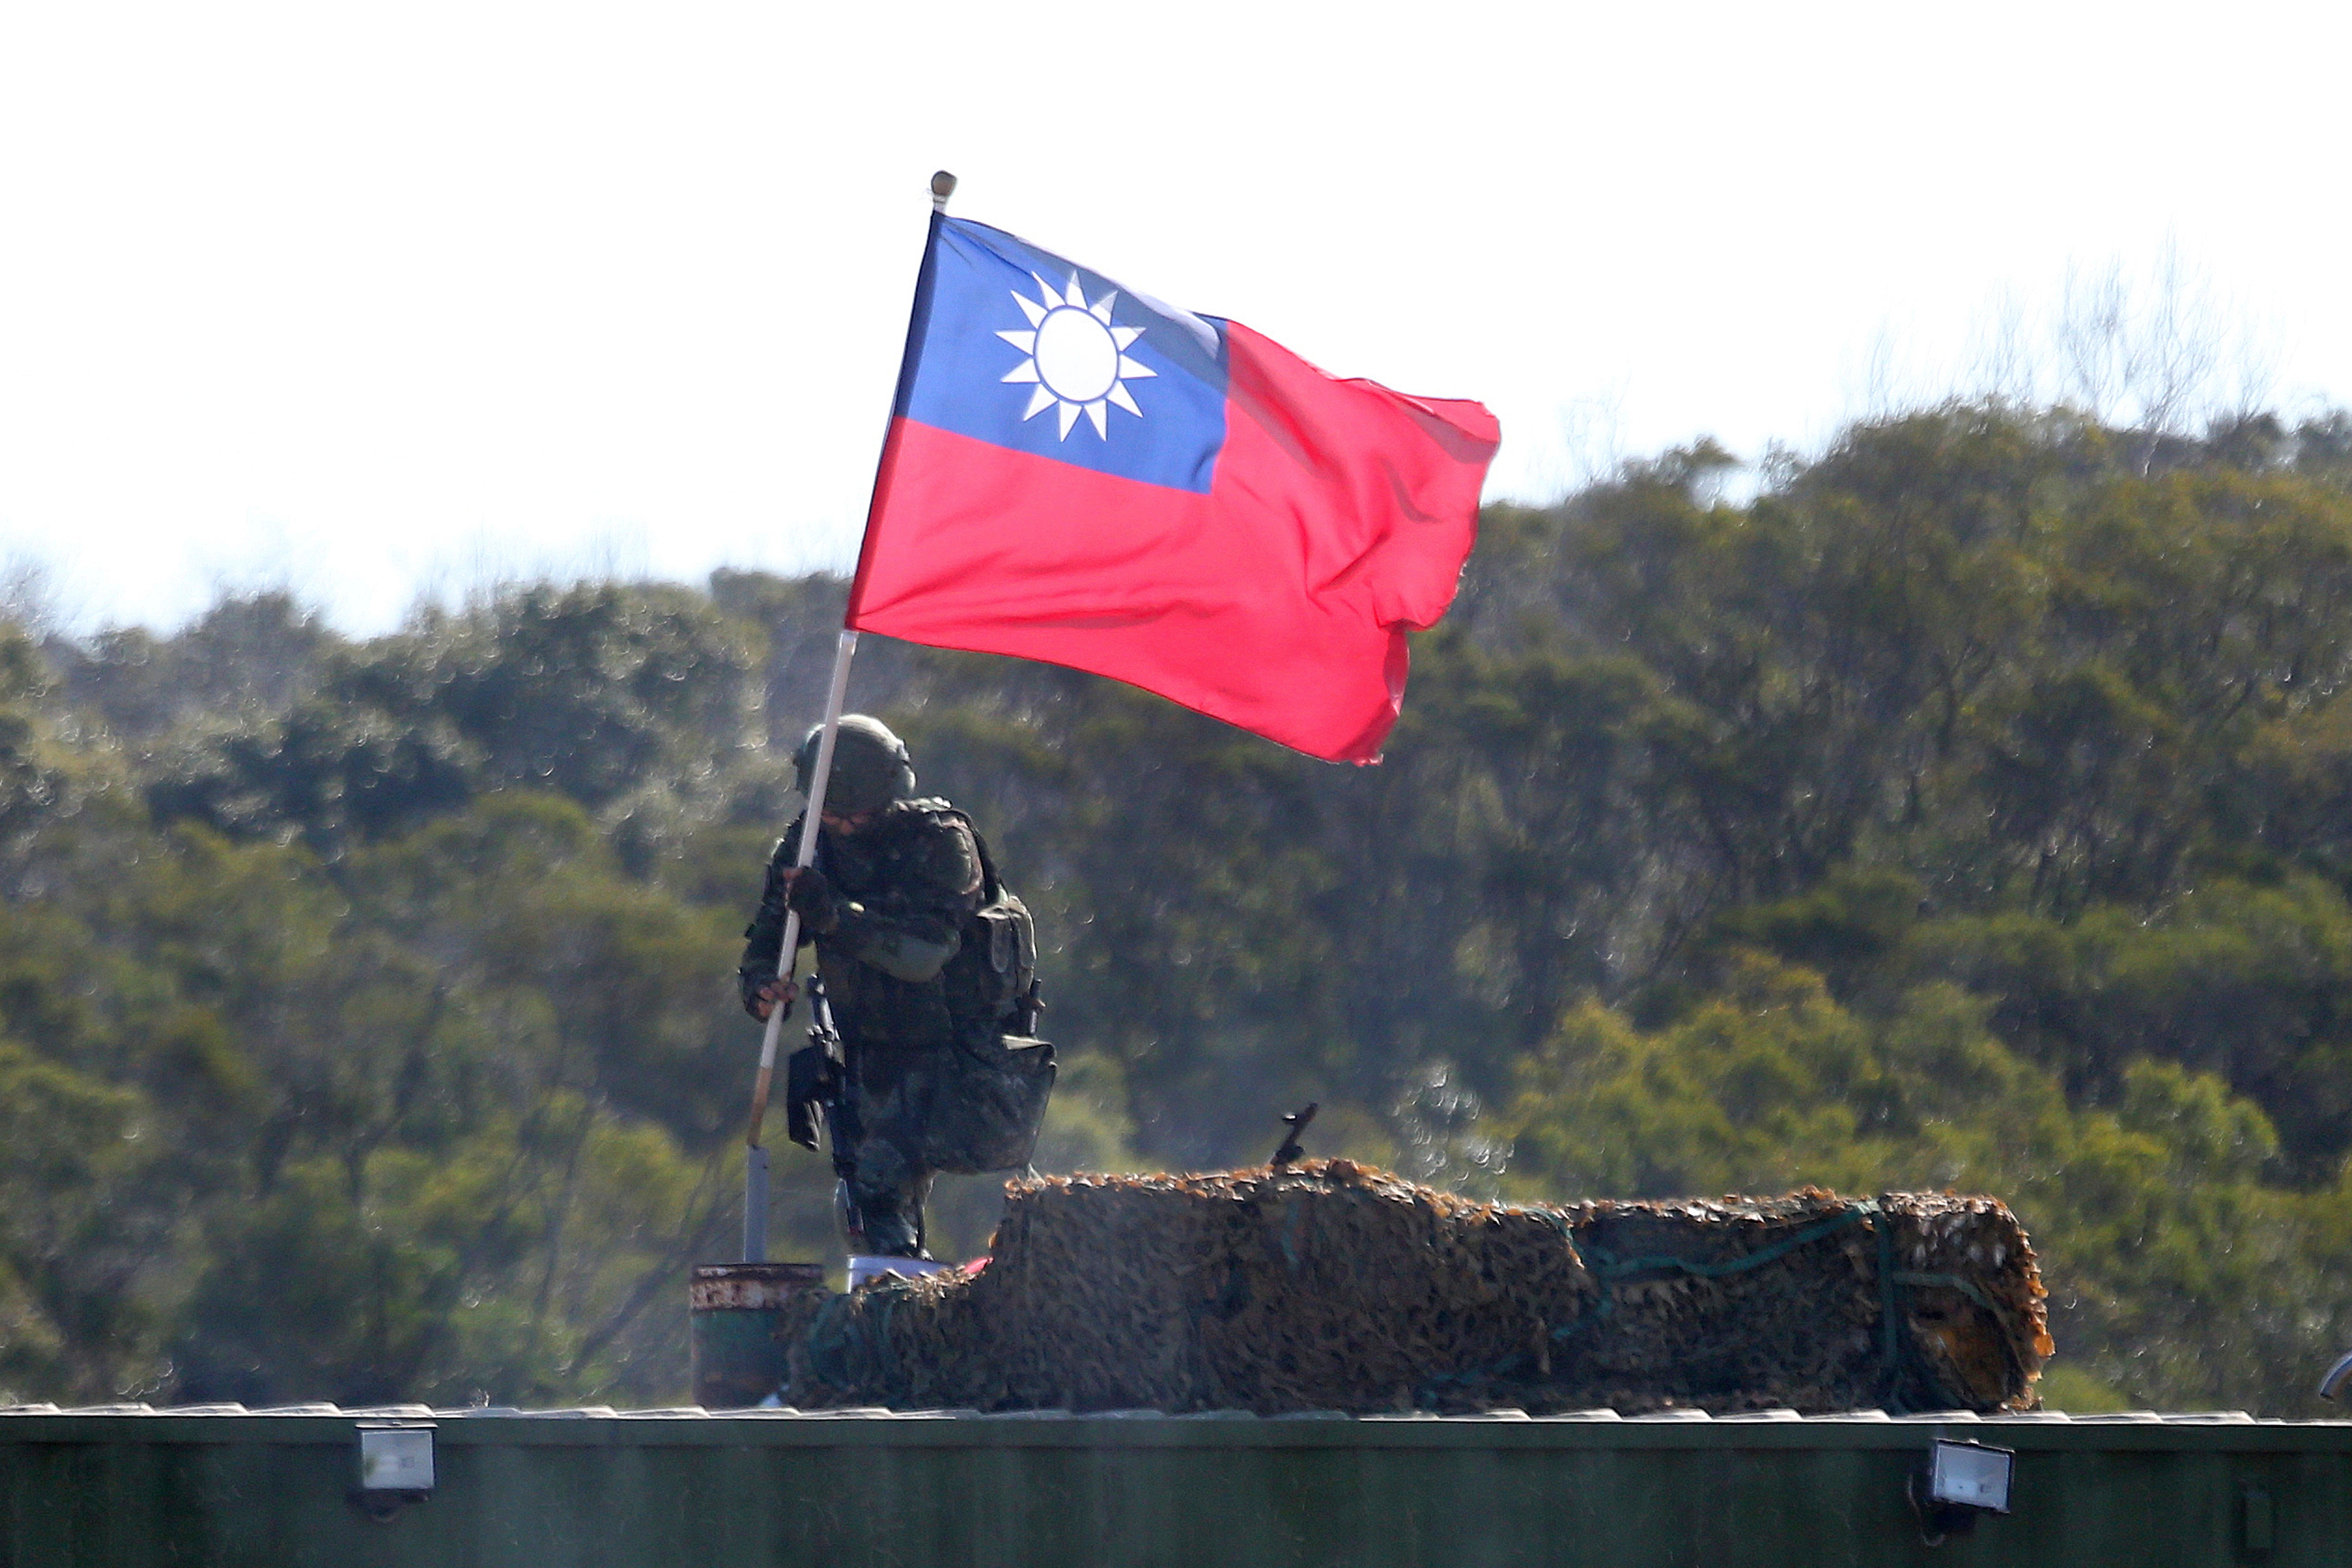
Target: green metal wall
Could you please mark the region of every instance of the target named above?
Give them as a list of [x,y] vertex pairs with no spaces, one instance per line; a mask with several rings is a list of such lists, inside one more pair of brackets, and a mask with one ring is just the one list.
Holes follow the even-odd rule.
[[[357,1475],[353,1414],[0,1415],[0,1546],[8,1565],[500,1568],[950,1564],[983,1568],[1357,1568],[1657,1565],[2098,1564],[2352,1564],[2352,1425],[2199,1421],[1930,1420],[1256,1419],[1245,1416],[998,1417],[695,1413],[670,1415],[440,1415],[436,1494],[384,1524],[367,1521],[345,1499]],[[1937,1548],[1925,1547],[1904,1492],[1906,1475],[1938,1429],[2018,1449],[2014,1512]],[[2248,1552],[2243,1511],[2249,1488],[2264,1494],[2275,1519],[2273,1549]]]

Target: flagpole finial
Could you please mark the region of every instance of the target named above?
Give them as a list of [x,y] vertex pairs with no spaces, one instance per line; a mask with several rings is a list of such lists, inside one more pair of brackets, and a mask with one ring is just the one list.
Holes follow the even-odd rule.
[[943,211],[958,183],[957,175],[941,169],[931,176],[929,187],[935,210]]

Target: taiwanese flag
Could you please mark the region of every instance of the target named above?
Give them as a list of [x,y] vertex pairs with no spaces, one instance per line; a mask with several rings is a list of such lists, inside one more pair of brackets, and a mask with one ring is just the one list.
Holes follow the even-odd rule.
[[1043,659],[1122,679],[1317,757],[1370,763],[1398,717],[1408,666],[1405,632],[1431,626],[1448,607],[1475,537],[1478,491],[1500,436],[1496,419],[1476,402],[1408,397],[1367,381],[1334,379],[1237,322],[1185,313],[987,226],[934,216],[894,412],[846,618],[848,626],[927,645]]

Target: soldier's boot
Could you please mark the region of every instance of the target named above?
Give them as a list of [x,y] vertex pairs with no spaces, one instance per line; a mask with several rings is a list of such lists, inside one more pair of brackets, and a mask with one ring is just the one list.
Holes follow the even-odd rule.
[[871,1255],[929,1258],[924,1244],[924,1203],[931,1185],[931,1176],[907,1158],[906,1153],[887,1139],[870,1137],[859,1149],[855,1174],[850,1183],[852,1203]]
[[863,1195],[858,1205],[866,1252],[875,1256],[920,1258],[929,1257],[923,1247],[920,1208],[904,1205],[897,1193]]

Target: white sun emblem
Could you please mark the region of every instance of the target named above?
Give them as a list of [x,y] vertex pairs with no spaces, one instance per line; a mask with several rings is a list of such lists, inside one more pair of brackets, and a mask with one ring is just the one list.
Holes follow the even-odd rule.
[[1107,405],[1115,405],[1141,418],[1142,412],[1122,384],[1125,380],[1155,377],[1156,372],[1124,354],[1144,329],[1112,325],[1112,306],[1118,297],[1114,290],[1089,306],[1075,272],[1065,290],[1058,290],[1035,273],[1042,303],[1013,292],[1032,330],[999,331],[997,335],[1029,357],[1001,378],[1003,383],[1037,383],[1023,416],[1024,422],[1049,408],[1058,407],[1060,439],[1066,439],[1082,410],[1100,437],[1108,437]]

